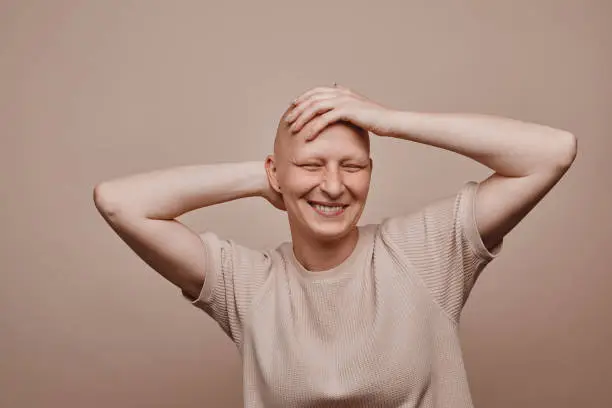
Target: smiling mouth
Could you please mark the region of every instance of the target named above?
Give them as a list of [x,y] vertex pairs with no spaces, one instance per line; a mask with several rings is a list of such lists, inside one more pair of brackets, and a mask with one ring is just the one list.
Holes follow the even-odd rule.
[[337,216],[342,214],[348,206],[343,204],[332,206],[328,206],[319,204],[311,201],[307,201],[311,207],[315,210],[315,212],[321,215],[329,217]]

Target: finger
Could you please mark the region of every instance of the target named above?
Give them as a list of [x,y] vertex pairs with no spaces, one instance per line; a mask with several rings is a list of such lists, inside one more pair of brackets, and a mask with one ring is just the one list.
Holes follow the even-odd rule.
[[295,120],[290,128],[293,133],[297,132],[301,130],[305,124],[312,120],[316,116],[324,113],[338,106],[338,98],[333,97],[314,101],[309,104]]
[[306,90],[297,97],[293,100],[293,104],[296,105],[300,103],[300,102],[314,94],[322,92],[324,92],[330,89],[331,88],[321,87],[317,87]]
[[319,95],[327,94],[330,95],[343,95],[350,94],[350,91],[345,88],[333,87],[319,87],[308,91],[301,95],[293,101],[292,105],[295,106],[299,105]]
[[336,90],[332,87],[317,87],[312,89],[311,89],[303,93],[295,99],[294,98],[293,104],[295,105],[299,105],[299,104],[313,95],[319,93],[323,93],[332,91]]
[[332,109],[320,115],[314,119],[309,122],[305,127],[303,131],[305,137],[305,141],[308,142],[314,140],[320,133],[324,129],[331,124],[344,119],[344,112],[340,109]]
[[335,89],[346,95],[360,96],[360,95],[353,91],[351,89],[336,83],[335,87],[333,88]]
[[314,103],[318,101],[327,99],[335,97],[336,95],[329,93],[318,93],[313,95],[296,106],[285,116],[285,121],[289,124],[293,122],[307,109]]

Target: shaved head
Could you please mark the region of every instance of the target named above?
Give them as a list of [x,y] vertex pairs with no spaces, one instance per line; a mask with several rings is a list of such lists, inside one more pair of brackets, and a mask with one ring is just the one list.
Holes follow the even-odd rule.
[[276,157],[281,157],[283,152],[286,151],[289,140],[288,140],[291,135],[288,124],[284,120],[286,116],[289,112],[293,106],[289,106],[284,112],[281,117],[278,124],[274,144],[274,153]]
[[[300,143],[303,145],[305,144],[299,136],[301,132],[304,128],[297,133],[292,133],[284,119],[292,108],[290,105],[284,112],[279,120],[274,143],[274,155],[282,161],[291,150],[297,147],[296,145]],[[339,121],[332,124],[320,132],[320,134],[324,133],[332,127],[340,126],[347,127],[351,129],[362,137],[366,148],[369,154],[370,144],[369,133],[365,130],[347,121]]]
[[[288,107],[282,115],[278,124],[274,145],[274,153],[267,156],[265,164],[269,185],[280,197],[287,212],[292,237],[295,247],[300,248],[311,246],[317,241],[316,248],[322,241],[329,247],[329,243],[337,243],[340,238],[351,236],[355,240],[356,225],[364,208],[368,194],[373,166],[373,162],[370,156],[369,132],[347,121],[335,121],[319,132],[314,139],[307,141],[306,133],[312,128],[307,124],[296,133],[292,132],[285,119],[292,107]],[[324,215],[316,205],[328,204],[335,203],[343,208],[342,212],[335,217]]]

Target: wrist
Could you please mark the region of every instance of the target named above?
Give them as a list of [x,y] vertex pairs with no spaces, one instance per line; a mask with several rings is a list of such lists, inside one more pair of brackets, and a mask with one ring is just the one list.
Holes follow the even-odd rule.
[[388,134],[385,136],[404,139],[409,139],[410,137],[412,125],[418,122],[420,117],[419,113],[409,111],[393,110],[388,113]]
[[251,161],[253,180],[253,196],[267,198],[267,193],[268,186],[267,173],[265,167],[265,163],[260,161]]
[[398,134],[400,134],[402,126],[401,125],[403,117],[406,112],[398,110],[392,109],[387,109],[384,116],[382,125],[383,131],[378,135],[385,137],[398,137]]

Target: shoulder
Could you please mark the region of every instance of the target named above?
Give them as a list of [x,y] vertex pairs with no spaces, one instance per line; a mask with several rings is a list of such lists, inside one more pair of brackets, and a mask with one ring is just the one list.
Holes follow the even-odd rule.
[[381,222],[381,232],[384,234],[407,234],[420,232],[424,233],[426,229],[446,229],[451,228],[458,222],[462,222],[461,217],[470,211],[473,207],[475,192],[479,183],[469,181],[462,185],[457,191],[431,200],[426,204],[405,213],[384,218]]

